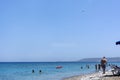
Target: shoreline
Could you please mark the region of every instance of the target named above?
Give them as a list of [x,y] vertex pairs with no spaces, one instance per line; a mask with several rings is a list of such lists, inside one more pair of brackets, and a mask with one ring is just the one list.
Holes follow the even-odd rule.
[[75,80],[72,78],[79,78],[77,77],[81,78],[92,75],[93,74],[99,73],[99,71],[95,71],[97,72],[92,72],[83,74],[79,74],[66,77],[64,77],[60,80],[70,80],[68,79],[72,80],[70,79]]
[[97,74],[102,74],[102,72],[94,72],[92,73],[84,74],[72,76],[61,79],[64,80],[89,80],[95,77],[96,79],[97,76],[101,77]]
[[96,72],[94,73],[81,75],[68,77],[66,78],[61,79],[64,80],[120,80],[120,76],[114,76],[110,70],[108,72],[107,70],[105,74],[102,74],[101,70],[100,72]]

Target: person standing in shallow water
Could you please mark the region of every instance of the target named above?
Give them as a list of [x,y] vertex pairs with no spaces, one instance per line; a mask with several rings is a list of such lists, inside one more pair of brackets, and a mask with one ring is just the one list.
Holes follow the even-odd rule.
[[102,70],[101,69],[101,64],[98,64],[98,71]]
[[95,68],[97,72],[98,69],[97,64],[95,64]]
[[101,65],[103,72],[104,75],[105,73],[106,68],[107,60],[104,56],[101,60]]

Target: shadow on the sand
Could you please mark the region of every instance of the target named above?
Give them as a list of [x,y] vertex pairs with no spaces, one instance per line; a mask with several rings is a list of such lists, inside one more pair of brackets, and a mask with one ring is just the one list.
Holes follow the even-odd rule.
[[120,75],[106,75],[103,77],[120,77]]

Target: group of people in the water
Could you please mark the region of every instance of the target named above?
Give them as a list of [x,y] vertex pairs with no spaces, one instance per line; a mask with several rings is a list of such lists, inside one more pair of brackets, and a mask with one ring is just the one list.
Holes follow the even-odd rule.
[[[99,64],[95,64],[95,70],[98,71],[102,70],[103,72],[103,74],[105,74],[107,63],[107,59],[104,57],[103,57],[100,62]],[[91,67],[89,65],[85,65],[87,66],[85,67],[89,69]],[[83,69],[83,66],[81,66],[81,69]]]
[[[32,73],[35,73],[35,70],[33,68]],[[39,70],[39,73],[43,72],[41,71],[43,70]]]
[[[103,74],[105,74],[106,68],[107,60],[104,56],[101,60],[102,61],[98,64],[95,64],[95,69],[96,71],[100,71],[102,68]],[[91,66],[87,64],[85,68],[89,69],[90,67]],[[62,66],[57,66],[56,69],[58,69],[62,68]],[[32,73],[35,73],[35,70],[33,68]],[[39,73],[43,72],[41,71],[43,70],[39,70]],[[83,69],[83,66],[79,67],[82,69]]]
[[95,69],[96,71],[100,71],[101,69],[101,64],[95,64]]
[[[101,64],[95,64],[95,70],[97,71],[101,70]],[[90,69],[91,66],[89,65],[84,66],[86,67],[81,66],[80,69],[86,68],[84,69]]]
[[86,65],[86,67],[81,66],[80,68],[82,69],[85,68],[89,69],[91,67],[88,65]]

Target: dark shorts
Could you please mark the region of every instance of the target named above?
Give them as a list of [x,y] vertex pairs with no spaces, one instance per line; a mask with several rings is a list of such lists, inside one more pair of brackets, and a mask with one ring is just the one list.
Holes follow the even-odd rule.
[[106,65],[102,65],[101,64],[102,68],[106,68]]

